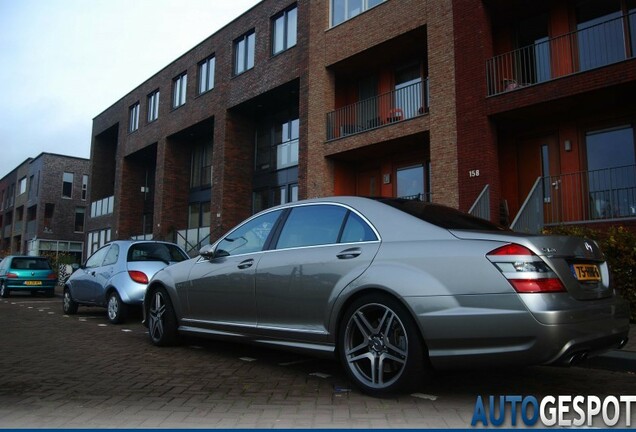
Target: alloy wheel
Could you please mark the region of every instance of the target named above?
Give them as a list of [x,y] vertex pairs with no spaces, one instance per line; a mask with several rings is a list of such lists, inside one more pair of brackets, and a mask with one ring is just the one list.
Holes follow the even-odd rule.
[[379,390],[389,388],[400,379],[406,367],[408,356],[408,338],[406,330],[398,315],[390,308],[382,304],[373,303],[363,305],[352,314],[347,324],[344,336],[344,355],[349,369],[355,378],[362,384],[370,388]]
[[118,317],[120,307],[119,302],[115,294],[114,294],[109,297],[107,308],[109,320],[112,322],[116,321]]
[[162,340],[164,333],[164,316],[166,312],[166,304],[162,291],[156,291],[153,296],[149,310],[149,334],[154,342],[158,342]]

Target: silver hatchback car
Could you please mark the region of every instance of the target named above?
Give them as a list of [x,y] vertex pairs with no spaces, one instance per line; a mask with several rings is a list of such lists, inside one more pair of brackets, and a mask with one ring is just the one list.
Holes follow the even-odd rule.
[[453,209],[418,201],[337,197],[297,202],[269,209],[246,220],[212,245],[201,248],[201,256],[160,270],[150,283],[144,299],[144,322],[154,345],[174,344],[180,333],[255,342],[271,346],[339,356],[351,380],[367,393],[380,395],[420,384],[422,376],[434,369],[505,365],[568,364],[599,352],[624,345],[629,331],[629,308],[610,285],[608,266],[595,241],[571,237],[525,235],[509,231]]
[[167,266],[190,258],[182,248],[171,242],[119,240],[111,242],[99,249],[78,269],[66,281],[63,292],[63,313],[68,314],[76,314],[79,305],[106,307],[109,321],[115,324],[123,322],[126,318],[129,307],[141,305],[149,281],[155,273]]

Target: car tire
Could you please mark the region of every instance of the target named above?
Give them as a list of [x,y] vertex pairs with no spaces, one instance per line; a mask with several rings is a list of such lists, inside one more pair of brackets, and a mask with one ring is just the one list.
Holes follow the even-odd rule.
[[4,281],[0,283],[0,297],[3,298],[8,298],[9,296],[9,290],[10,289],[6,288],[6,281],[5,283]]
[[177,320],[171,300],[166,290],[162,288],[158,288],[150,294],[150,301],[147,307],[148,326],[150,339],[153,344],[159,346],[168,346],[176,344],[177,340]]
[[339,356],[350,379],[364,392],[376,397],[413,389],[421,384],[429,367],[425,349],[419,330],[407,309],[393,297],[378,293],[363,296],[355,300],[347,309],[339,326],[338,347]]
[[107,314],[109,321],[113,324],[119,324],[124,322],[126,318],[127,314],[127,306],[121,299],[121,298],[117,292],[118,291],[112,290],[108,296],[107,307]]
[[69,288],[65,288],[63,292],[63,313],[67,315],[73,315],[77,313],[78,307],[78,303],[74,301],[71,295]]

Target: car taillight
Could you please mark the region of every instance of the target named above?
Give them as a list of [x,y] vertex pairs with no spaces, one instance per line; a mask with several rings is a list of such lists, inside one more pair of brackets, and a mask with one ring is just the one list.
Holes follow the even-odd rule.
[[14,273],[7,273],[6,277],[9,278],[18,278],[18,275]]
[[57,279],[58,277],[56,273],[50,273],[47,277],[47,279]]
[[561,292],[565,291],[565,287],[561,281],[549,266],[539,257],[526,247],[513,243],[498,248],[487,254],[488,259],[497,267],[516,291],[520,293],[548,293]]
[[132,280],[138,283],[145,284],[149,283],[148,282],[148,278],[146,274],[140,271],[136,271],[130,270],[132,271],[128,271],[128,273]]

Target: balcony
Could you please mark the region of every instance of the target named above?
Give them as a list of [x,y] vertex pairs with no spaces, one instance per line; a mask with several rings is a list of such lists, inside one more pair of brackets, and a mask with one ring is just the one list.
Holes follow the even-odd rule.
[[429,107],[429,98],[428,79],[405,86],[387,93],[352,104],[327,113],[327,140],[329,141],[364,132],[384,126],[403,121],[428,113]]
[[591,223],[613,221],[631,218],[636,218],[636,164],[620,167],[589,171],[585,171],[542,178],[538,178],[511,227],[517,231],[538,232],[545,226],[573,223]]
[[594,69],[633,58],[636,50],[636,13],[632,13],[557,37],[538,40],[535,44],[502,54],[486,61],[487,87],[488,97],[553,80],[559,78]]

